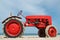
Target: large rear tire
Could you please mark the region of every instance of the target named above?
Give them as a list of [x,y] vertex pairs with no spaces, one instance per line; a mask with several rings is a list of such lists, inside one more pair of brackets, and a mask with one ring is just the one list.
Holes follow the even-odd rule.
[[15,38],[16,37],[20,36],[23,32],[23,25],[20,21],[15,19],[12,19],[10,20],[4,24],[4,32],[7,37]]
[[38,36],[41,37],[45,37],[46,36],[45,32],[45,28],[40,28],[38,32]]

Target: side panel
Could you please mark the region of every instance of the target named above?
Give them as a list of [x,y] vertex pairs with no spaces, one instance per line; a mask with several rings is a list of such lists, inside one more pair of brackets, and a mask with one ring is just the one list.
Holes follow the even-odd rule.
[[[26,16],[26,19],[25,26],[31,26],[29,27],[36,26],[38,28],[45,28],[48,21],[49,24],[47,25],[52,25],[52,21],[51,16]],[[38,23],[37,21],[38,19]]]

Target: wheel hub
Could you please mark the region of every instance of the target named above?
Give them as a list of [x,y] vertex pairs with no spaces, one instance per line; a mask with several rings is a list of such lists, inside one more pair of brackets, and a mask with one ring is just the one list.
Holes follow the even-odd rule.
[[50,27],[48,31],[48,34],[52,37],[56,36],[56,29],[54,27]]
[[8,32],[12,34],[17,34],[19,31],[20,30],[19,25],[15,24],[15,23],[11,24],[10,23],[8,30],[9,28]]

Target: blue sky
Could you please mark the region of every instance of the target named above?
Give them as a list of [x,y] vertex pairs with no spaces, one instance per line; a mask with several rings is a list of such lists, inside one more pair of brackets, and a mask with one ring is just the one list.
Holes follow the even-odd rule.
[[[13,15],[17,15],[17,13],[21,10],[23,10],[23,14],[24,16],[31,15],[48,15],[52,16],[52,21],[54,26],[55,24],[55,28],[56,27],[58,32],[60,32],[60,0],[0,0],[0,33],[3,33],[3,28],[2,30],[3,26],[1,22],[8,17],[9,17],[10,12],[14,13],[13,14]],[[37,33],[38,31],[38,29],[34,27],[33,28],[27,27],[28,28],[23,28],[25,29],[24,33]],[[25,20],[22,16],[22,22],[25,22]],[[32,29],[32,30],[31,31],[31,29]]]

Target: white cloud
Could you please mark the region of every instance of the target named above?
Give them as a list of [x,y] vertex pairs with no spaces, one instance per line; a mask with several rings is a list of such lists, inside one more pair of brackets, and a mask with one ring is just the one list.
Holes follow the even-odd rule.
[[[39,1],[32,2],[35,0],[32,1],[33,0],[27,1],[29,0],[24,1],[26,0],[20,0],[14,1],[10,0],[6,0],[2,2],[5,4],[5,10],[10,10],[11,8],[15,8],[16,10],[16,8],[20,10],[21,9],[25,11],[25,10],[32,13],[40,13],[43,12],[41,13],[45,12],[43,10],[45,9],[41,10],[43,9],[39,9],[33,5],[35,4],[39,4]],[[32,3],[32,4],[31,5],[31,3]]]
[[[39,8],[35,6],[36,3],[36,5],[40,3],[40,5],[42,1],[40,0],[38,1],[36,0],[37,1],[33,0],[28,1],[30,0],[24,0],[26,1],[23,0],[18,2],[19,4],[16,5],[16,8],[21,9],[25,11],[31,12],[30,13],[35,15],[38,14],[39,15],[40,14],[45,15],[46,13],[45,14],[45,9],[44,9],[40,7],[40,9],[37,9]],[[20,5],[20,3],[21,3],[21,4]]]

